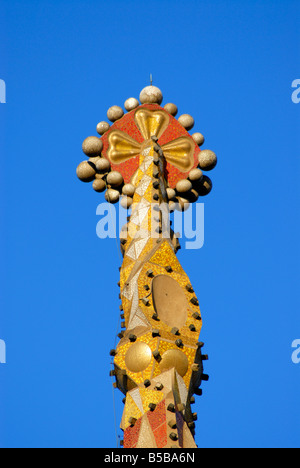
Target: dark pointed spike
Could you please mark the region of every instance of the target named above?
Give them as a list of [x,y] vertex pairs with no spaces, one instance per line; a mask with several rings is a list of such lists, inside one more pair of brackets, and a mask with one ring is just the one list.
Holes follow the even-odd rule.
[[158,317],[157,313],[155,313],[152,315],[152,319],[156,321],[160,321],[159,317]]
[[158,361],[162,360],[161,359],[161,356],[159,351],[158,350],[154,350],[156,351],[152,351],[154,352],[152,353],[154,358]]
[[194,291],[192,286],[189,282],[186,286],[187,291],[193,293]]
[[171,419],[168,423],[168,424],[171,429],[175,429],[177,426],[176,420],[175,419]]
[[155,387],[156,390],[158,391],[162,391],[164,387],[162,383],[158,383]]
[[194,312],[192,315],[193,318],[197,320],[201,320],[201,317],[199,313],[198,312]]
[[129,423],[132,427],[136,424],[137,420],[136,418],[132,417],[130,417],[128,421]]
[[170,403],[167,408],[167,410],[173,413],[175,412],[175,405],[172,403]]
[[152,411],[153,412],[155,410],[156,406],[156,404],[152,403],[151,402],[148,406],[151,412]]
[[129,335],[129,339],[131,342],[135,342],[137,340],[137,336],[133,334],[131,334]]

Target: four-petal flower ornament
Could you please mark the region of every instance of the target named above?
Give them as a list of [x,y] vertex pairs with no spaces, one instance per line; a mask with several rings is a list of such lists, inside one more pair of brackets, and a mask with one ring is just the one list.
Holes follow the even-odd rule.
[[164,162],[164,172],[168,197],[170,205],[176,203],[180,206],[186,202],[196,202],[200,196],[207,195],[211,190],[213,182],[201,171],[208,171],[214,168],[217,162],[216,154],[209,150],[199,150],[204,142],[204,136],[200,133],[195,133],[191,135],[187,132],[194,126],[194,120],[189,114],[183,114],[176,120],[177,105],[169,103],[161,108],[162,92],[156,86],[148,86],[141,91],[140,102],[133,97],[126,100],[124,106],[128,113],[124,115],[123,109],[118,106],[113,106],[108,110],[107,115],[112,124],[102,121],[97,126],[97,130],[101,137],[88,137],[83,143],[83,151],[90,159],[78,165],[77,172],[79,179],[85,182],[93,182],[93,187],[96,192],[102,192],[106,190],[106,200],[112,203],[116,203],[122,195],[126,201],[123,206],[129,208],[132,202],[132,197],[137,186],[136,175],[141,164],[141,156],[153,140],[157,143]]

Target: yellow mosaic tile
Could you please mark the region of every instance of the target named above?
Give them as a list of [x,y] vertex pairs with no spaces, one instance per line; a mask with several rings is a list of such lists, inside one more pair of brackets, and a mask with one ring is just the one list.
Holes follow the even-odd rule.
[[156,405],[161,402],[164,398],[164,396],[163,392],[140,388],[139,391],[142,399],[144,411],[146,412],[149,411],[149,404],[152,403],[156,404]]
[[129,419],[132,417],[136,419],[139,419],[143,414],[137,406],[130,394],[127,394],[126,399],[123,416],[123,428],[124,430],[131,425]]
[[160,248],[153,256],[150,260],[150,262],[164,267],[168,265],[169,265],[173,268],[172,269],[183,274],[184,274],[184,271],[181,266],[172,248],[167,240],[164,240]]

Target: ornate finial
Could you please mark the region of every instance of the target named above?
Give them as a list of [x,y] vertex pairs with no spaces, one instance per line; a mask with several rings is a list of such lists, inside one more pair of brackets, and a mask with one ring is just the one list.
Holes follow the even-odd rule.
[[207,361],[207,355],[202,354],[203,343],[198,341],[202,323],[198,299],[188,277],[177,259],[176,254],[180,246],[177,235],[170,228],[170,221],[162,215],[167,202],[171,211],[175,208],[182,211],[201,196],[207,195],[211,190],[213,182],[201,171],[209,171],[215,167],[217,160],[216,154],[209,150],[201,151],[199,147],[204,143],[204,136],[197,132],[191,135],[187,132],[194,126],[194,118],[186,113],[175,119],[178,111],[176,104],[168,103],[162,108],[163,96],[161,90],[152,84],[152,73],[149,85],[140,92],[140,102],[132,97],[125,101],[126,115],[121,107],[115,105],[109,108],[107,115],[112,124],[102,121],[97,126],[97,132],[102,137],[88,137],[83,144],[83,151],[89,159],[78,166],[77,173],[80,180],[93,183],[93,187],[96,192],[106,191],[105,198],[109,203],[117,203],[121,198],[121,206],[133,209],[120,235],[121,250],[124,258],[120,273],[121,324],[122,332],[118,334],[120,341],[110,354],[114,359],[112,375],[117,379],[114,385],[126,395],[124,411],[121,424],[124,434],[124,448],[195,448],[194,431],[197,414],[192,412],[193,394],[200,395],[203,391],[198,387],[209,378],[203,371],[203,361]]
[[[93,182],[93,189],[98,192],[109,191],[105,198],[109,202],[116,203],[122,195],[129,197],[128,202],[123,201],[122,206],[129,208],[132,198],[133,192],[136,188],[136,174],[139,167],[141,152],[151,137],[155,137],[163,157],[164,171],[169,203],[173,206],[181,207],[184,202],[196,202],[199,196],[207,195],[212,187],[212,181],[201,171],[209,171],[215,167],[217,160],[215,153],[209,150],[199,150],[204,143],[204,137],[199,131],[191,135],[187,132],[194,127],[194,118],[188,114],[183,114],[176,120],[178,109],[174,103],[168,103],[161,107],[163,96],[161,90],[153,85],[153,77],[150,73],[150,86],[145,87],[140,94],[140,104],[137,98],[131,97],[125,101],[124,106],[128,113],[124,115],[124,111],[120,106],[114,105],[108,109],[107,116],[112,124],[102,120],[97,126],[97,131],[101,137],[88,137],[83,144],[83,151],[90,159],[78,165],[77,174],[79,179],[85,182]],[[113,176],[109,176],[109,171],[113,171]]]

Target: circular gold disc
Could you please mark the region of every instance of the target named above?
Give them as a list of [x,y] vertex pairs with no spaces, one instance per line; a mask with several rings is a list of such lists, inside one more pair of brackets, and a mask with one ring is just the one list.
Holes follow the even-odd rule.
[[166,351],[162,356],[162,359],[159,365],[160,368],[162,372],[166,371],[174,367],[181,377],[183,377],[186,373],[188,369],[189,363],[188,364],[188,359],[185,354],[181,351],[179,350],[174,349]]
[[150,347],[145,343],[141,342],[137,342],[131,346],[127,351],[125,357],[125,363],[128,370],[135,373],[140,372],[146,369],[149,365],[151,361],[152,357],[152,352]]

